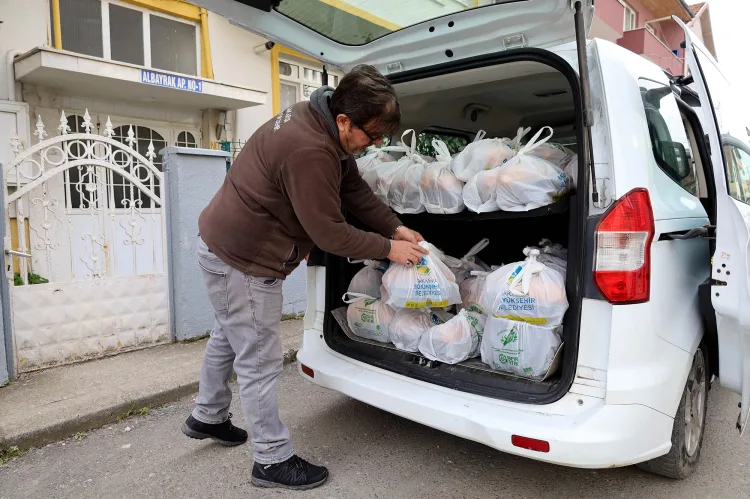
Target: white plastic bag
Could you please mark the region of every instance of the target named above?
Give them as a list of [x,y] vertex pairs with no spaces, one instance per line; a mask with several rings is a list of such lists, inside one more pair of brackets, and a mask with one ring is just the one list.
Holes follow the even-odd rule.
[[472,341],[472,350],[469,355],[469,358],[474,358],[480,356],[481,345],[485,328],[486,326],[487,316],[477,312],[467,311],[466,316],[471,327]]
[[387,301],[388,305],[396,309],[405,308],[446,307],[460,302],[460,293],[453,274],[449,268],[441,261],[442,253],[432,245],[423,241],[419,245],[429,251],[429,255],[424,255],[419,263],[412,266],[397,264],[391,264],[383,277],[383,284],[387,291],[389,297]]
[[[397,212],[403,214],[415,214],[424,212],[425,210],[420,198],[419,182],[423,175],[427,160],[420,155],[416,153],[416,133],[411,129],[404,132],[402,140],[397,146],[404,149],[404,156],[393,163],[384,163],[374,168],[371,173],[367,172],[365,180],[369,182],[373,173],[377,178],[375,192],[376,196],[385,202]],[[413,134],[410,145],[406,145],[405,138],[409,133]]]
[[571,188],[577,188],[578,182],[578,167],[579,169],[578,160],[578,155],[574,154],[570,159],[564,166],[563,170],[571,179]]
[[395,162],[396,160],[392,155],[388,154],[386,146],[382,148],[372,147],[367,149],[367,153],[356,160],[357,166],[361,176],[366,171],[382,163]]
[[464,208],[463,195],[463,182],[458,179],[450,168],[452,158],[446,144],[439,140],[433,140],[432,144],[436,153],[435,162],[428,164],[420,181],[420,199],[427,212],[439,214],[453,214],[461,212]]
[[468,311],[486,315],[485,302],[484,296],[486,279],[490,272],[480,271],[471,271],[470,277],[461,282],[459,286],[460,293],[462,300],[462,307]]
[[501,172],[501,168],[495,168],[487,171],[481,171],[475,175],[465,184],[462,195],[465,206],[470,210],[476,213],[482,213],[498,211],[500,210],[497,203],[497,182]]
[[489,317],[486,324],[481,345],[481,360],[494,369],[529,378],[542,378],[547,374],[555,355],[561,344],[561,326],[553,327],[537,326],[530,324],[501,318]]
[[519,128],[517,136],[513,139],[506,138],[484,139],[484,132],[480,131],[474,141],[466,146],[451,162],[451,167],[458,179],[468,182],[480,172],[490,170],[503,165],[515,155],[521,139],[530,129]]
[[538,145],[530,154],[550,162],[559,168],[563,168],[570,160],[575,153],[569,149],[560,144],[549,142],[545,142]]
[[347,323],[354,334],[360,337],[384,343],[389,343],[389,325],[395,313],[392,309],[381,300],[373,297],[354,293],[346,293],[342,299],[344,302],[349,304],[347,310]]
[[553,269],[558,271],[565,279],[567,272],[567,249],[556,243],[552,243],[550,240],[544,239],[539,244],[539,248],[529,247],[523,250],[525,255],[529,256],[531,250],[537,249],[541,252],[538,257],[538,261]]
[[391,341],[398,349],[411,352],[417,352],[419,343],[421,337],[429,328],[446,322],[454,316],[441,309],[432,310],[428,308],[423,309],[401,309],[396,312],[389,326],[389,333]]
[[380,290],[382,283],[382,277],[388,267],[388,263],[375,260],[353,260],[349,259],[349,263],[364,263],[364,268],[358,271],[352,279],[348,288],[348,293],[353,293],[367,295],[376,298],[381,298]]
[[[558,200],[569,191],[571,182],[570,177],[554,164],[532,154],[535,150],[552,136],[552,128],[544,127],[532,138],[530,142],[519,150],[517,154],[500,169],[496,177],[496,202],[499,209],[506,211],[527,211],[549,205]],[[543,131],[549,129],[550,135],[541,140],[537,140]]]
[[565,280],[561,273],[537,261],[540,253],[538,249],[531,249],[525,261],[504,266],[487,276],[484,295],[486,309],[489,315],[497,317],[526,322],[537,325],[556,326],[561,324],[568,305],[565,288]]
[[426,358],[450,364],[456,364],[469,358],[475,347],[477,335],[472,333],[473,329],[464,309],[457,315],[443,324],[431,328],[422,335],[419,344],[419,350]]
[[456,283],[460,285],[469,276],[471,271],[486,271],[490,268],[480,260],[476,255],[489,245],[489,238],[484,238],[468,251],[467,254],[460,258],[455,258],[447,255],[443,259],[444,263],[451,269],[456,279]]

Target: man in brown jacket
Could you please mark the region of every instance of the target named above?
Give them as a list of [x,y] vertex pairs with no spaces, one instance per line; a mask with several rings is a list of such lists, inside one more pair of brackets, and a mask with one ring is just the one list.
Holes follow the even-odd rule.
[[[233,164],[222,187],[200,216],[198,256],[216,319],[204,356],[196,407],[181,429],[191,438],[210,438],[224,445],[239,445],[247,441],[247,432],[232,425],[228,411],[231,400],[229,379],[233,369],[237,373],[242,407],[252,431],[254,462],[251,481],[256,486],[307,489],[323,484],[328,477],[328,469],[311,464],[295,455],[288,429],[279,419],[276,386],[283,367],[280,328],[282,305],[282,282],[315,245],[331,254],[358,259],[388,259],[405,265],[419,260],[425,251],[417,244],[423,237],[403,226],[389,208],[378,199],[359,175],[354,158],[372,144],[380,145],[384,137],[396,132],[401,121],[397,95],[388,81],[371,66],[357,66],[343,78],[335,91],[329,87],[319,88],[307,102],[299,103],[281,112],[254,133]],[[347,223],[341,212],[342,204],[375,232],[360,231]]]

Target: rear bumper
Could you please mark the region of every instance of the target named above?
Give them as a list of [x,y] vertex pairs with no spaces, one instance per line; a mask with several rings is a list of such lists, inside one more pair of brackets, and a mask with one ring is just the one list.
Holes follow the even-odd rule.
[[[470,394],[411,379],[355,361],[330,350],[316,330],[305,330],[302,348],[297,355],[298,369],[301,363],[314,370],[314,379],[300,372],[303,377],[321,386],[335,390],[368,404],[400,416],[445,432],[490,446],[501,451],[555,464],[585,468],[601,468],[631,465],[666,454],[670,450],[673,419],[643,405],[606,405],[603,400],[569,393],[552,405],[538,406],[510,403]],[[550,450],[547,454],[519,448],[511,444],[512,434],[548,441]]]

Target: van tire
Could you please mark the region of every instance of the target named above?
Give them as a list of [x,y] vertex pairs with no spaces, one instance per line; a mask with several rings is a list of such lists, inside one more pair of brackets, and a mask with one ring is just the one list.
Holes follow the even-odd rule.
[[[705,347],[702,343],[696,352],[675,417],[671,440],[672,446],[669,453],[661,457],[636,465],[640,468],[653,473],[676,479],[685,479],[693,472],[699,461],[705,431],[707,404],[707,397],[709,385],[709,374],[708,356]],[[701,420],[692,424],[693,431],[699,430],[699,435],[690,439],[687,427],[689,420],[686,414],[686,405],[693,401],[692,418],[697,417]],[[702,414],[698,413],[702,408]]]

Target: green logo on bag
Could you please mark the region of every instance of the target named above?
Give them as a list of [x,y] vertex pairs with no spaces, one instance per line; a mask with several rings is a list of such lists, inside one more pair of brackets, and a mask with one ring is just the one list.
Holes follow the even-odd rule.
[[514,326],[509,333],[501,338],[501,340],[503,344],[503,346],[507,346],[510,343],[517,341],[518,338],[516,329]]
[[364,301],[364,305],[368,307],[377,301],[377,299],[367,299]]

